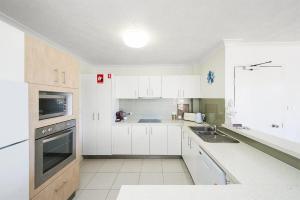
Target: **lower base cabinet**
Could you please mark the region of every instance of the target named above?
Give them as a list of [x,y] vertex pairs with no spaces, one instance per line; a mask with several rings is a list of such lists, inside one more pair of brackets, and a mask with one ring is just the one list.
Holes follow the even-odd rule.
[[119,126],[113,126],[112,129],[112,154],[117,155],[130,155],[132,151],[131,150],[131,126],[121,125]]
[[79,185],[79,168],[78,164],[74,164],[65,170],[63,174],[56,179],[51,183],[43,190],[36,196],[32,199],[35,200],[68,200],[71,195],[78,189]]
[[115,155],[181,155],[181,126],[151,125],[116,125],[112,127],[112,139],[113,137],[112,154]]
[[193,136],[190,135],[195,133],[189,131],[184,129],[182,137],[182,156],[185,163],[196,185],[223,185],[227,183],[227,178],[225,173],[214,161],[194,140]]

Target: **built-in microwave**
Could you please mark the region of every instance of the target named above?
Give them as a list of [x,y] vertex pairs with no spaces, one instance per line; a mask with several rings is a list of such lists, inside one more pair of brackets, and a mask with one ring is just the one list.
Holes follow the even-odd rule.
[[68,113],[69,102],[68,99],[68,95],[67,93],[55,92],[48,92],[40,91],[39,94],[39,120],[41,120],[55,117],[67,115]]

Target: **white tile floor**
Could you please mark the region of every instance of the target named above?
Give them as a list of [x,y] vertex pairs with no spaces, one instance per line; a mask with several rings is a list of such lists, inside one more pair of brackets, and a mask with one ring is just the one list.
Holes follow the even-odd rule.
[[86,159],[81,162],[80,179],[80,189],[76,195],[75,200],[115,200],[122,185],[192,185],[193,182],[185,165],[181,159]]

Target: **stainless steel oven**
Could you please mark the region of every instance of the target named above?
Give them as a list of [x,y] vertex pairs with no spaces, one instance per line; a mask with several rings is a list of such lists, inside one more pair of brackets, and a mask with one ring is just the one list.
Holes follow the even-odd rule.
[[41,120],[55,117],[67,115],[68,99],[67,100],[68,95],[66,93],[54,92],[48,92],[40,91],[39,94],[39,119]]
[[55,174],[65,166],[76,158],[76,119],[67,121],[52,125],[36,129],[35,132],[35,189]]

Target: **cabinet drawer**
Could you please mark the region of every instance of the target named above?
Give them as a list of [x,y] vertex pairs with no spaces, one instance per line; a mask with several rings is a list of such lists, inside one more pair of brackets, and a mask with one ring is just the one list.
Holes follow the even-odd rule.
[[55,181],[50,184],[35,197],[34,196],[33,200],[67,200],[71,195],[78,187],[79,181],[79,168],[77,163],[70,167],[65,170],[62,175],[58,177]]

